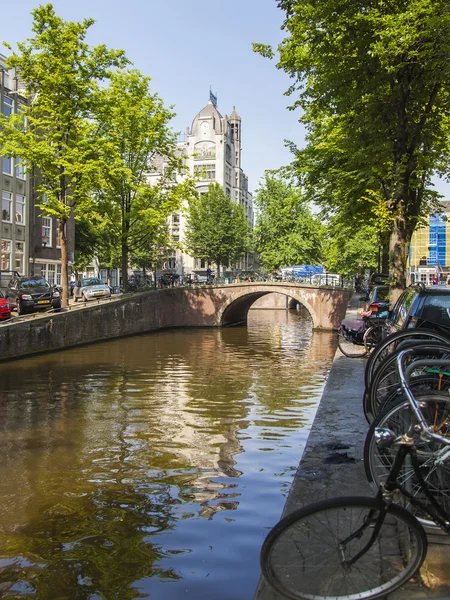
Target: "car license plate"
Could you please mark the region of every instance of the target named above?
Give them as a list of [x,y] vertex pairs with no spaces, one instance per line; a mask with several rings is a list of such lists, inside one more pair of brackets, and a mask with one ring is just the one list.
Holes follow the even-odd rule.
[[38,304],[46,304],[50,303],[50,300],[40,300],[39,299]]
[[94,294],[96,295],[94,296],[100,296],[104,295],[104,292],[98,292]]

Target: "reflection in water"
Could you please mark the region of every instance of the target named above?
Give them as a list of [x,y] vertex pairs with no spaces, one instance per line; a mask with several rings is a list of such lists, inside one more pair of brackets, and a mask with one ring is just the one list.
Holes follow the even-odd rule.
[[335,349],[331,334],[312,333],[310,320],[296,313],[253,311],[247,328],[176,330],[137,336],[0,365],[0,594],[2,598],[74,599],[203,598],[243,600],[252,598],[259,574],[259,548],[268,529],[279,519]]

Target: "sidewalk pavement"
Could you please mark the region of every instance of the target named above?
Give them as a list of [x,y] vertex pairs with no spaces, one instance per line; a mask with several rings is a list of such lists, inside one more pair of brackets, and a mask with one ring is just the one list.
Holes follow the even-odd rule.
[[[353,495],[368,495],[372,497],[375,493],[366,480],[363,461],[363,448],[368,426],[364,416],[362,405],[365,360],[357,358],[346,358],[338,349],[324,390],[303,456],[293,482],[282,516],[286,515],[298,508],[324,498]],[[427,598],[437,598],[450,600],[449,546],[430,544],[427,558],[421,570],[421,581],[410,582],[385,598],[387,600],[421,600]],[[283,596],[274,590],[261,578],[253,600],[287,600]],[[358,304],[357,296],[353,296],[345,318],[357,318]]]

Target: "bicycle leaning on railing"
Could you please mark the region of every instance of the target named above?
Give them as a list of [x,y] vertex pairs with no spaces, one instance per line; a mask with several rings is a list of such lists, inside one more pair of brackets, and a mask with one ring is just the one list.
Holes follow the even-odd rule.
[[[413,415],[407,430],[399,436],[386,428],[376,429],[374,433],[379,448],[398,448],[391,462],[386,465],[387,476],[375,497],[345,497],[324,500],[304,507],[283,518],[268,534],[261,551],[261,566],[264,577],[276,589],[289,598],[309,600],[338,600],[380,598],[400,587],[418,572],[427,553],[427,538],[421,522],[403,507],[394,503],[403,497],[414,514],[425,515],[446,533],[450,535],[450,514],[437,499],[437,495],[433,493],[433,478],[447,477],[450,484],[450,477],[444,467],[450,458],[450,438],[446,436],[450,414],[435,416],[431,422],[425,418],[421,408],[425,398],[416,399],[409,386],[410,370],[404,371],[404,358],[411,350],[399,352],[397,363],[400,383]],[[405,465],[414,472],[415,485],[412,491],[402,476]]]

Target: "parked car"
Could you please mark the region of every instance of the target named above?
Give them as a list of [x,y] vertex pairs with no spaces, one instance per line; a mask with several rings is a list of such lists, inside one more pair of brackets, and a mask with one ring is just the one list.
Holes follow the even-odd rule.
[[0,321],[6,320],[10,318],[11,316],[11,309],[8,300],[6,299],[4,294],[0,290]]
[[9,303],[11,308],[15,308],[19,315],[28,313],[39,310],[44,310],[49,308],[53,308],[60,311],[61,305],[61,300],[59,292],[54,287],[50,285],[46,279],[36,276],[15,276],[9,283],[6,289],[5,296]]
[[432,328],[434,326],[450,328],[450,289],[438,287],[427,288],[422,284],[411,286],[404,291],[395,304],[386,323],[387,331],[390,334],[403,329],[424,326]]
[[390,304],[389,301],[389,296],[390,290],[389,286],[373,286],[371,290],[366,295],[361,297],[360,300],[364,300],[365,304],[362,310],[366,313],[371,312],[371,314],[366,316],[376,316],[386,313],[389,309]]
[[378,273],[372,273],[369,279],[368,285],[368,289],[370,290],[376,285],[383,285],[387,283],[389,279],[389,275],[388,274]]
[[94,277],[86,278],[77,281],[73,289],[73,297],[75,302],[82,298],[85,302],[92,299],[110,297],[111,293],[110,287],[105,284],[98,278]]

